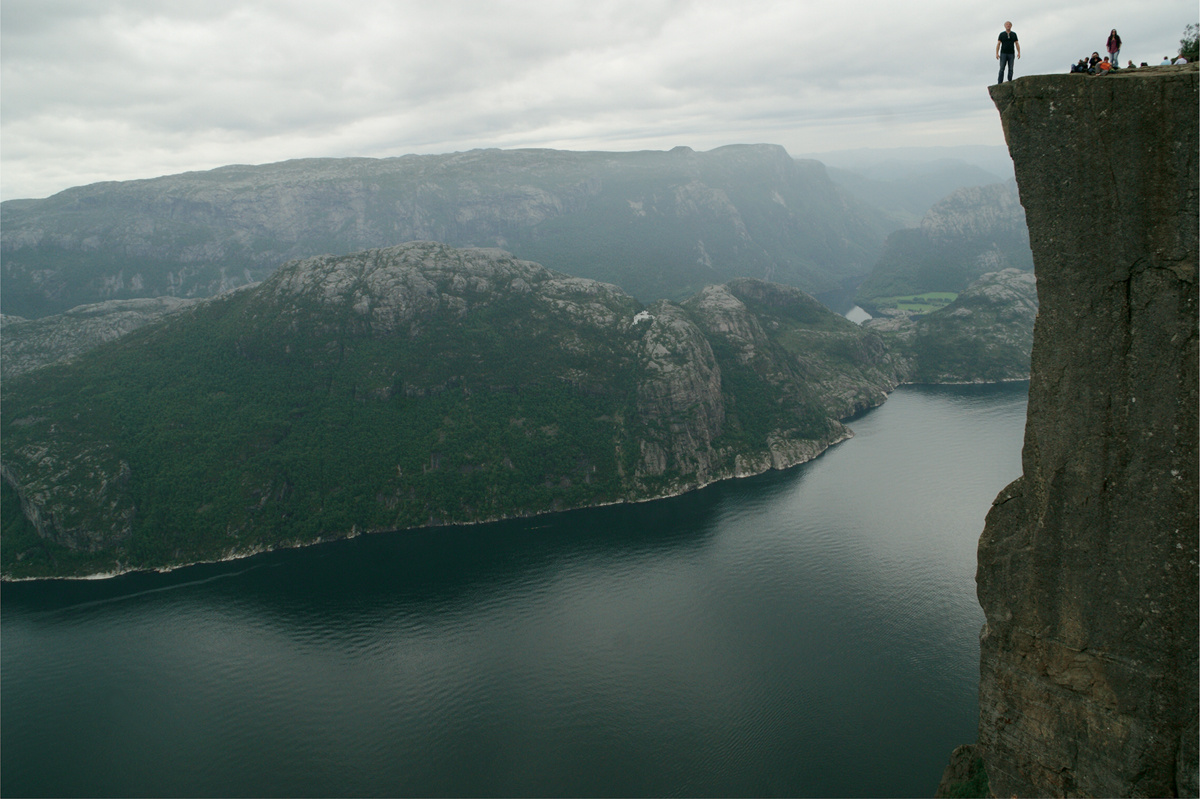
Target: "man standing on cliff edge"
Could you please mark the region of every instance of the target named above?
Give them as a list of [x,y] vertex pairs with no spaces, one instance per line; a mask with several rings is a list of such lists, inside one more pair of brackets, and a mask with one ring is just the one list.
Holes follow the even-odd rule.
[[1017,36],[1012,30],[1012,22],[1007,20],[1004,24],[1005,30],[999,34],[996,49],[996,58],[1001,62],[997,81],[998,85],[1004,81],[1005,64],[1008,68],[1008,80],[1012,82],[1013,76],[1014,60],[1020,58],[1020,47]]

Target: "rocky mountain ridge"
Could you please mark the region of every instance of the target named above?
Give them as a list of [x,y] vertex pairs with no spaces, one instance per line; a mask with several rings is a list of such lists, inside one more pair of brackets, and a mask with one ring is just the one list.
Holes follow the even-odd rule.
[[263,279],[285,261],[327,253],[342,254],[418,240],[437,240],[456,246],[498,247],[566,273],[616,283],[644,301],[667,297],[681,299],[707,285],[747,275],[821,292],[867,272],[879,252],[885,229],[879,213],[834,186],[820,163],[794,160],[778,145],[736,145],[702,153],[683,147],[666,152],[605,153],[544,150],[480,150],[463,153],[378,159],[307,159],[260,166],[235,166],[145,180],[104,183],[70,189],[43,200],[8,201],[2,204],[3,313],[33,318],[107,300],[163,296],[201,298]]
[[33,320],[7,315],[0,316],[0,380],[5,380],[54,362],[69,360],[104,343],[114,340],[144,325],[194,304],[198,300],[183,300],[172,296],[129,300],[116,300],[76,307],[60,315]]

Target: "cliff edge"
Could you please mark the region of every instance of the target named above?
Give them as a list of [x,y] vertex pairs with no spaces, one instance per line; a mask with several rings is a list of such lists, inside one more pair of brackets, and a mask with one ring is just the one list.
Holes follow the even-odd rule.
[[979,544],[977,584],[986,622],[982,631],[979,742],[994,796],[1197,796],[1198,625],[1197,370],[1198,71],[1192,66],[1126,71],[1099,79],[1067,74],[1030,77],[989,88],[1001,117],[1029,227],[1040,307],[1035,329],[1022,477],[1002,491],[992,506]]

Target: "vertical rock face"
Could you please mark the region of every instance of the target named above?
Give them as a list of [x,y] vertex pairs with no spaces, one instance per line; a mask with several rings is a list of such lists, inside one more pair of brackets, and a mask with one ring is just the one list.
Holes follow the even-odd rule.
[[661,476],[669,469],[695,475],[697,482],[706,483],[712,479],[716,457],[712,442],[720,435],[725,415],[720,372],[708,342],[682,309],[666,301],[659,301],[641,324],[649,325],[638,349],[638,362],[643,376],[637,386],[637,410],[639,419],[657,434],[640,442],[641,452],[637,468],[638,476]]
[[1061,75],[1033,77],[991,87],[1012,156],[1030,233],[1040,305],[1035,331],[1022,477],[998,495],[979,544],[978,594],[987,618],[981,636],[980,741],[994,795],[1160,796],[1197,795],[1197,544],[1197,268],[1197,65],[1184,67],[1128,71],[1102,78]]

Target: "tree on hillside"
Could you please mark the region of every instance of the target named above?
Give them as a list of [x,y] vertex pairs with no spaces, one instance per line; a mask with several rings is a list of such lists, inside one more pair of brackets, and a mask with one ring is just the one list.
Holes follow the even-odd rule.
[[1186,25],[1180,43],[1179,55],[1183,56],[1190,64],[1200,60],[1200,25],[1194,23]]

